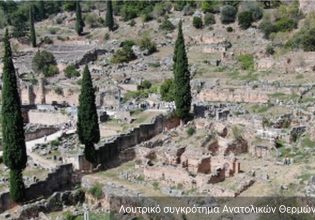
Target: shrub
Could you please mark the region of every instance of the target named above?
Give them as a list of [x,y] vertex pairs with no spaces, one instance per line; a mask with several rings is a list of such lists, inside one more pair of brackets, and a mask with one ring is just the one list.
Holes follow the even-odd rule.
[[249,11],[245,11],[238,14],[238,23],[239,25],[242,29],[246,29],[250,27],[253,20],[252,19],[252,13]]
[[275,32],[275,28],[273,24],[272,24],[270,20],[265,20],[260,24],[259,29],[264,33],[264,37],[267,39],[269,39],[271,33]]
[[124,4],[120,12],[120,15],[123,17],[124,21],[127,21],[137,17],[138,12],[136,8],[128,4]]
[[274,28],[274,32],[278,32],[282,31],[280,32],[290,31],[297,27],[297,25],[296,21],[290,18],[282,18],[278,20],[275,23]]
[[56,87],[55,89],[54,87],[54,92],[58,95],[63,95],[63,89],[60,87]]
[[228,5],[226,5],[222,7],[221,12],[221,21],[223,24],[227,24],[232,23],[235,21],[237,11],[235,7]]
[[192,7],[188,4],[183,8],[183,15],[185,16],[189,16],[193,15],[194,12]]
[[167,11],[167,9],[166,9],[164,4],[163,3],[159,3],[155,5],[152,14],[153,12],[154,17],[157,17],[155,18],[159,17],[164,16]]
[[216,23],[215,18],[215,16],[211,13],[206,13],[204,17],[204,21],[205,25],[211,25]]
[[50,142],[51,146],[59,146],[60,144],[60,140],[58,139],[54,140],[53,140]]
[[152,83],[150,81],[146,80],[143,81],[139,84],[141,85],[138,85],[137,89],[139,90],[150,89],[152,85]]
[[42,39],[42,43],[43,42],[46,44],[53,44],[53,41],[50,37],[46,36]]
[[94,185],[89,191],[90,194],[97,199],[101,199],[103,194],[101,185],[97,183],[97,184]]
[[169,102],[174,101],[173,81],[172,79],[168,79],[164,81],[160,88],[160,94],[163,101],[165,101]]
[[190,136],[192,136],[196,131],[194,128],[190,127],[186,130],[186,133]]
[[126,40],[122,42],[121,41],[120,47],[127,48],[131,48],[134,44],[135,46],[135,42],[131,40]]
[[175,27],[168,19],[164,19],[164,21],[160,24],[159,29],[162,30],[168,31],[172,31],[176,28]]
[[266,49],[266,53],[269,55],[273,55],[275,52],[275,51],[272,45],[267,45]]
[[115,54],[113,56],[111,60],[113,64],[119,63],[128,62],[132,60],[136,59],[136,55],[134,53],[132,49],[132,46],[136,44],[133,41],[129,40],[122,42],[120,46],[123,48],[117,50]]
[[286,47],[295,48],[299,48],[304,50],[305,51],[315,51],[315,27],[310,29],[305,28],[301,30],[297,33],[286,43]]
[[48,77],[53,76],[59,73],[59,71],[56,65],[57,65],[56,61],[52,53],[44,50],[42,51],[38,51],[35,55],[32,60],[32,67],[35,72],[43,73],[44,75],[44,76]]
[[229,25],[226,29],[227,32],[233,32],[233,28],[230,26]]
[[261,7],[255,2],[246,2],[246,3],[243,9],[244,11],[248,11],[252,13],[252,19],[253,21],[257,21],[260,20],[263,16],[263,11]]
[[148,55],[149,55],[157,51],[156,44],[149,38],[151,37],[145,36],[139,41],[139,44],[141,50],[146,50],[148,51]]
[[49,28],[49,33],[53,35],[57,33],[58,29],[53,27],[51,28]]
[[242,69],[246,70],[250,70],[254,69],[254,57],[250,54],[243,54],[238,57],[238,61],[240,62],[241,66]]
[[201,5],[201,9],[204,13],[208,12],[212,13],[216,13],[220,11],[219,9],[219,5],[218,1],[202,1]]
[[132,27],[135,26],[136,23],[134,19],[133,19],[127,24]]
[[78,77],[80,76],[80,72],[76,70],[76,67],[75,66],[71,64],[72,65],[67,66],[64,71],[65,76],[68,78]]
[[[147,22],[153,20],[153,16],[149,13],[144,13],[142,16],[142,20],[143,22]],[[133,19],[132,21],[134,21]]]
[[202,20],[200,17],[196,16],[194,16],[193,19],[193,26],[198,29],[202,28],[203,25]]
[[100,27],[103,26],[104,20],[96,14],[94,13],[90,13],[86,15],[84,20],[85,20],[86,23],[92,28]]
[[107,33],[104,35],[104,39],[105,41],[110,39],[110,35],[111,34]]

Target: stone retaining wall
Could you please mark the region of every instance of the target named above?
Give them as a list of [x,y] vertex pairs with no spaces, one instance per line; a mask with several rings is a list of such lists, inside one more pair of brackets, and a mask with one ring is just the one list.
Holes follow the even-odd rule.
[[[41,197],[47,197],[53,194],[54,192],[67,190],[71,188],[73,184],[73,168],[72,164],[67,164],[59,166],[54,172],[48,174],[48,176],[45,180],[32,184],[28,187],[27,187],[25,192],[26,194],[26,201],[31,201],[37,199]],[[14,207],[15,204],[10,198],[9,192],[5,192],[0,195],[0,214],[4,211]]]

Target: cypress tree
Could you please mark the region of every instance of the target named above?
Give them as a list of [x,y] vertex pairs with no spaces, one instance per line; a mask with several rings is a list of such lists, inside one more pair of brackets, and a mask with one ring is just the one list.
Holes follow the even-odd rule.
[[46,18],[46,14],[44,2],[45,1],[41,0],[39,2],[38,8],[39,8],[38,12],[39,14],[38,16],[40,20],[42,20]]
[[24,200],[24,185],[22,175],[22,171],[26,166],[27,159],[23,123],[23,118],[21,112],[21,107],[20,98],[18,92],[16,75],[12,59],[12,53],[9,40],[8,30],[6,30],[4,40],[3,74],[2,75],[3,80],[2,97],[2,108],[1,112],[3,131],[3,159],[4,163],[10,170],[10,191],[12,199],[18,202]]
[[86,146],[84,151],[86,159],[92,163],[96,162],[96,158],[94,144],[100,141],[100,133],[99,129],[98,118],[95,101],[95,89],[94,89],[90,73],[87,64],[84,69],[82,80],[81,92],[79,98],[78,119],[77,126],[77,130],[79,137],[80,142]]
[[191,98],[190,77],[190,73],[188,67],[188,61],[185,48],[185,44],[182,29],[182,22],[180,21],[178,28],[178,34],[175,46],[173,59],[174,63],[173,69],[174,77],[174,95],[176,110],[176,115],[183,120],[186,120],[189,116],[191,106],[191,102],[192,96]]
[[76,1],[76,23],[75,28],[78,35],[81,35],[83,31],[84,26],[85,26],[84,22],[82,18],[80,3],[79,1]]
[[108,27],[109,30],[112,31],[114,30],[114,21],[113,16],[112,1],[110,0],[108,1],[107,2],[107,6],[106,15],[105,26]]
[[30,25],[30,31],[32,46],[35,47],[36,47],[36,36],[34,24],[33,8],[32,4],[30,7],[29,15]]
[[25,186],[23,180],[22,171],[20,170],[10,170],[9,185],[10,192],[10,196],[13,201],[19,202],[23,202],[23,201],[25,197]]

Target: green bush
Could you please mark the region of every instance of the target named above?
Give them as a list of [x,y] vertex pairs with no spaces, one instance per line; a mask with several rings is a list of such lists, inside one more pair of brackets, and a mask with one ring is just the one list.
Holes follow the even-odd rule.
[[159,29],[162,30],[168,31],[172,31],[176,28],[175,27],[168,19],[164,19],[164,21],[160,24]]
[[127,21],[137,17],[137,15],[139,12],[136,8],[131,5],[127,4],[124,4],[124,5],[121,10],[120,13],[121,16],[123,17],[124,21]]
[[257,21],[261,19],[263,16],[263,11],[262,9],[257,2],[253,2],[249,1],[250,2],[246,2],[246,4],[244,6],[243,11],[248,11],[252,13],[252,19],[253,21]]
[[239,26],[243,29],[248,29],[250,27],[253,20],[252,19],[252,13],[249,11],[244,11],[238,14],[238,22]]
[[50,142],[51,146],[59,146],[60,144],[60,140],[58,139],[54,140],[53,140]]
[[172,79],[168,79],[164,81],[160,88],[160,94],[163,101],[165,101],[169,102],[174,101],[174,96],[173,81]]
[[103,195],[102,188],[102,186],[98,183],[94,185],[89,191],[90,194],[97,199],[101,199]]
[[227,24],[232,23],[235,21],[236,17],[237,11],[235,7],[228,5],[226,5],[222,7],[221,12],[221,21],[223,24]]
[[183,15],[185,16],[189,16],[193,15],[194,11],[192,7],[188,4],[183,8]]
[[144,13],[142,16],[142,20],[143,22],[147,22],[153,20],[153,16],[149,13]]
[[272,45],[267,45],[266,49],[266,53],[269,55],[273,55],[275,52],[275,51]]
[[241,66],[242,69],[247,70],[253,70],[254,68],[254,59],[253,55],[249,54],[243,54],[238,56],[238,61],[240,62]]
[[131,48],[127,48],[129,49],[118,49],[114,55],[113,56],[111,60],[112,63],[115,64],[120,63],[129,62],[135,59],[136,59],[136,57]]
[[138,85],[137,89],[139,90],[150,89],[152,85],[152,83],[150,81],[146,80],[143,81],[139,84],[141,85]]
[[59,73],[59,70],[58,70],[56,61],[52,53],[44,50],[42,51],[38,51],[35,55],[32,60],[32,67],[34,71],[38,73],[42,73],[47,77],[53,76]]
[[273,24],[272,24],[270,20],[263,20],[259,26],[259,29],[264,33],[264,37],[267,39],[269,39],[271,33],[275,32],[275,28]]
[[283,18],[282,18],[276,21],[274,27],[274,32],[278,32],[282,31],[280,32],[290,31],[297,27],[297,24],[295,20],[290,18],[285,18],[287,17]]
[[186,133],[190,136],[192,136],[196,131],[194,128],[190,127],[186,130]]
[[63,89],[62,88],[58,86],[59,87],[55,87],[54,90],[54,92],[59,95],[63,95]]
[[58,29],[59,28],[57,28],[51,27],[53,28],[49,28],[49,33],[53,35],[57,33]]
[[212,13],[216,13],[220,11],[219,6],[220,2],[219,4],[219,1],[213,1],[205,0],[207,1],[202,1],[201,5],[201,9],[204,13],[208,12]]
[[133,19],[127,24],[132,27],[135,26],[136,23],[134,19]]
[[86,23],[87,24],[92,28],[102,27],[104,24],[105,23],[103,19],[96,14],[94,13],[90,13],[86,15],[84,19]]
[[206,13],[204,17],[204,22],[206,26],[211,25],[216,23],[214,14],[210,13]]
[[50,37],[46,36],[41,40],[41,41],[46,44],[53,44],[53,41]]
[[200,17],[196,16],[194,16],[193,19],[193,26],[198,29],[202,28],[203,24],[202,19]]
[[148,55],[149,55],[157,51],[156,44],[151,40],[149,36],[144,36],[139,42],[140,49],[142,50],[146,50],[148,51]]
[[229,25],[226,29],[227,32],[233,32],[234,31],[232,27],[230,26]]
[[68,78],[78,77],[80,76],[80,72],[76,70],[76,67],[75,66],[71,64],[72,65],[67,66],[64,71],[65,76]]
[[304,50],[305,51],[315,51],[315,27],[310,29],[305,28],[301,30],[297,33],[286,43],[286,47],[295,48],[299,48]]
[[132,46],[136,44],[134,42],[130,40],[125,40],[127,41],[122,42],[120,46],[123,48],[117,50],[115,54],[113,56],[111,60],[111,62],[115,64],[119,63],[128,62],[133,60],[136,59],[136,55],[134,53],[132,49]]

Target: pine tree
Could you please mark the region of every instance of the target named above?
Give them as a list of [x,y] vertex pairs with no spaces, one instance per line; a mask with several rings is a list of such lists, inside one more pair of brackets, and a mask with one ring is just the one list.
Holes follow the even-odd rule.
[[30,32],[32,33],[30,33],[32,45],[34,47],[36,47],[36,36],[34,24],[33,8],[32,4],[30,7],[29,15],[30,27]]
[[92,163],[96,163],[95,158],[96,157],[95,153],[94,144],[100,141],[100,133],[99,129],[98,118],[95,101],[95,92],[92,81],[90,73],[87,65],[86,64],[83,74],[82,80],[81,93],[79,97],[79,102],[78,117],[77,130],[79,137],[80,142],[85,145],[85,151],[84,149],[86,159]]
[[22,175],[22,171],[26,166],[27,159],[23,123],[23,118],[21,112],[21,107],[20,98],[18,92],[16,75],[12,59],[12,53],[9,40],[8,30],[6,30],[4,40],[3,74],[2,75],[3,80],[2,97],[2,109],[1,111],[3,131],[3,159],[4,163],[10,170],[10,191],[12,199],[18,202],[24,200],[24,185]]
[[82,18],[81,8],[80,6],[80,2],[78,1],[76,1],[76,23],[75,28],[78,35],[81,35],[83,31],[84,26],[85,26],[84,22]]
[[108,27],[109,30],[112,31],[114,30],[114,21],[113,16],[112,1],[110,0],[108,1],[107,2],[107,8],[106,15],[105,26]]
[[185,48],[185,44],[182,29],[182,22],[180,21],[178,28],[178,36],[175,45],[173,61],[174,61],[173,71],[174,75],[174,96],[176,108],[176,115],[183,120],[186,120],[189,116],[191,106],[191,102],[192,96],[191,98],[190,79],[190,73],[188,67],[188,61]]

